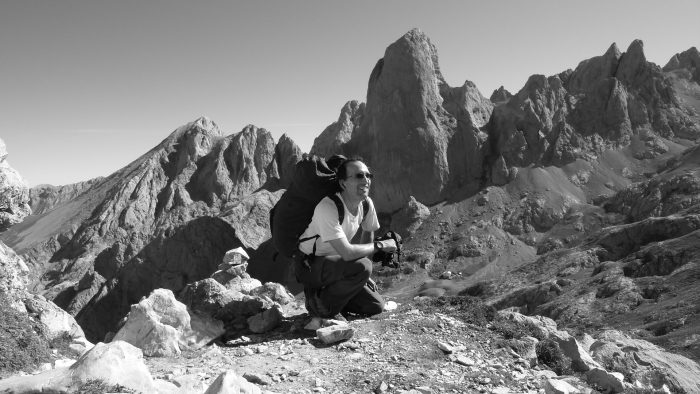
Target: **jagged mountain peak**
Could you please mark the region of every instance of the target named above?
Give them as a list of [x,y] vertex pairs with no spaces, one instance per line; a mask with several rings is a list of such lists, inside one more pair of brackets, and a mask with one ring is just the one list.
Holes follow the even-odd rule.
[[700,85],[700,53],[696,47],[691,47],[691,48],[683,52],[674,55],[663,68],[663,72],[670,72],[686,70],[688,74],[684,78],[693,80]]
[[613,77],[617,71],[620,59],[622,55],[619,50],[615,42],[607,50],[604,55],[595,57],[581,61],[577,67],[569,77],[567,81],[567,88],[571,94],[585,93],[589,92],[597,83],[604,79]]
[[501,87],[493,91],[492,95],[490,96],[490,100],[495,104],[499,104],[505,102],[506,102],[512,98],[513,96],[510,92],[505,89],[503,85]]

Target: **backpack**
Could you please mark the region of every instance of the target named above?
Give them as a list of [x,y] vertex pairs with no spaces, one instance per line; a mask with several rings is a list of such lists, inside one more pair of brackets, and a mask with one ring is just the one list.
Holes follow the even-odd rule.
[[[334,155],[327,161],[314,155],[304,154],[302,158],[296,165],[293,179],[289,187],[270,211],[270,228],[272,235],[272,244],[278,253],[291,258],[298,250],[299,243],[313,238],[317,239],[319,235],[300,240],[299,238],[311,222],[316,205],[324,198],[328,196],[333,200],[338,210],[340,225],[344,219],[344,210],[342,202],[335,194],[336,169],[346,158],[341,155]],[[369,201],[363,200],[363,206],[365,217],[369,209]]]

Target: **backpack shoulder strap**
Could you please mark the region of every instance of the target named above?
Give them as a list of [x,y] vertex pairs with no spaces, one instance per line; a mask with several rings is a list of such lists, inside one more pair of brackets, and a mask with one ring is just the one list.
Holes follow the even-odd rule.
[[333,194],[329,196],[328,196],[335,204],[337,208],[338,214],[338,220],[340,225],[342,225],[344,218],[344,206],[341,200],[338,196],[337,194]]
[[367,216],[369,209],[369,201],[366,199],[362,201],[363,211],[363,217],[361,223],[364,222],[364,221]]

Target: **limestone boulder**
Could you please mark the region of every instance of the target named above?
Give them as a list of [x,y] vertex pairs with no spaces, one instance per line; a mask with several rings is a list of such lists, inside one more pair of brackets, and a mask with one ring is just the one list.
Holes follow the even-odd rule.
[[151,295],[132,307],[125,324],[114,337],[112,342],[117,341],[125,341],[143,350],[146,356],[165,357],[180,354],[182,350],[189,349],[195,350],[200,348],[223,334],[225,330],[221,321],[217,321],[209,317],[189,313],[185,305],[177,301],[171,291],[164,289],[157,289]]
[[575,387],[564,380],[552,379],[547,379],[544,388],[546,394],[572,394],[577,393],[580,391]]
[[336,325],[332,325],[325,327],[320,328],[316,330],[317,337],[327,345],[352,338],[354,335],[355,330],[347,324],[338,324]]
[[288,304],[294,301],[294,295],[288,291],[286,287],[281,284],[272,282],[269,282],[261,286],[255,288],[249,291],[249,295],[254,296],[263,297],[267,297],[273,301],[278,303],[283,306]]
[[624,378],[622,374],[618,372],[609,372],[601,368],[593,368],[586,372],[585,377],[587,383],[601,388],[610,393],[624,393]]
[[26,310],[31,316],[35,316],[42,326],[42,334],[46,339],[50,341],[59,337],[71,340],[69,346],[80,354],[91,349],[94,345],[86,339],[83,331],[76,321],[73,316],[63,310],[52,302],[47,300],[41,295],[28,294],[23,300]]
[[13,225],[22,222],[31,212],[29,204],[29,189],[25,181],[18,172],[11,167],[6,159],[8,155],[4,141],[0,140],[0,233],[6,230]]
[[227,304],[214,315],[215,318],[224,322],[228,323],[237,318],[245,318],[253,316],[273,306],[272,302],[267,302],[259,297],[244,295],[241,299],[232,301]]
[[74,338],[81,337],[85,338],[83,331],[72,316],[61,309],[52,302],[47,300],[42,295],[29,295],[24,300],[25,307],[28,312],[37,316],[39,321],[43,324],[44,331],[49,339],[59,337],[65,333]]
[[112,384],[118,384],[137,391],[147,392],[154,390],[153,380],[143,360],[142,351],[123,341],[116,341],[109,344],[99,343],[70,367],[74,383],[78,379],[81,383],[93,379],[101,379]]
[[191,310],[197,313],[211,316],[215,316],[218,311],[233,301],[239,300],[243,299],[244,294],[237,291],[231,291],[213,278],[208,278],[190,284],[185,287],[179,296],[179,300]]
[[252,290],[263,285],[259,280],[253,278],[246,272],[241,272],[234,267],[233,267],[225,271],[218,271],[212,274],[212,278],[230,291],[239,292],[247,294]]
[[575,371],[584,372],[588,371],[592,368],[599,368],[601,367],[584,349],[575,338],[564,331],[557,331],[549,337],[556,342],[557,342],[564,355],[571,360],[571,368]]
[[250,330],[255,333],[262,333],[267,332],[277,327],[282,321],[283,317],[281,312],[277,307],[273,307],[269,309],[252,317],[248,318],[247,322]]
[[249,382],[242,377],[237,375],[233,370],[227,370],[219,375],[209,387],[204,394],[243,394],[241,393],[250,394],[260,394],[261,392],[260,388],[254,384]]
[[48,393],[71,392],[90,380],[101,380],[111,385],[120,385],[137,392],[152,393],[156,392],[156,386],[153,379],[144,363],[141,350],[123,341],[117,341],[108,344],[99,343],[69,367],[62,367],[46,371],[36,375],[18,376],[0,380],[0,390],[11,394],[28,393]]

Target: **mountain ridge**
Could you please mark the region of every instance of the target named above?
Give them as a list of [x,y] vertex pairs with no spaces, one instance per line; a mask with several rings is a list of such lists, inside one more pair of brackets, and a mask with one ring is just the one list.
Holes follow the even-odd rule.
[[[390,45],[369,76],[366,103],[346,102],[337,121],[327,127],[315,141],[310,153],[326,156],[337,153],[362,155],[376,174],[371,193],[386,229],[396,222],[416,233],[406,242],[412,273],[406,277],[382,272],[385,289],[402,297],[421,293],[404,290],[417,282],[435,280],[439,269],[469,273],[455,283],[427,285],[449,292],[493,279],[542,255],[580,246],[595,232],[625,220],[598,204],[634,183],[655,176],[657,168],[700,138],[700,106],[694,110],[692,69],[692,49],[676,56],[666,72],[645,60],[642,41],[635,40],[624,54],[613,43],[603,55],[580,62],[577,68],[548,77],[534,74],[514,96],[501,88],[487,100],[470,81],[452,88],[443,79],[436,48],[424,33],[415,28]],[[148,152],[110,176],[63,188],[35,188],[31,204],[39,213],[8,229],[0,238],[24,257],[31,269],[32,290],[43,294],[74,315],[91,340],[100,340],[143,295],[160,286],[176,293],[187,284],[210,276],[226,250],[242,245],[251,257],[250,274],[260,280],[292,283],[287,260],[272,261],[274,251],[269,242],[268,213],[292,178],[294,165],[303,153],[286,134],[276,142],[268,131],[251,125],[228,137],[205,116],[179,128]],[[399,216],[409,207],[422,214]],[[424,224],[406,223],[407,216]]]

